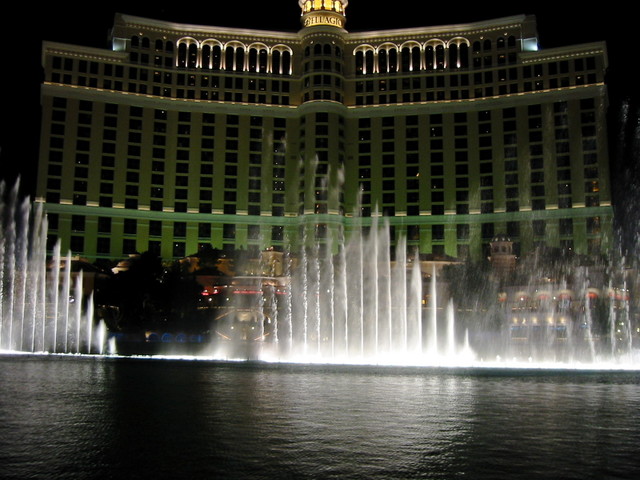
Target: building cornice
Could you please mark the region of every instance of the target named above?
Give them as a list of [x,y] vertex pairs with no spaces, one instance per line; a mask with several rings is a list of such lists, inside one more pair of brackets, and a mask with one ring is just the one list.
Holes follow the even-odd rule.
[[[345,32],[344,39],[348,42],[360,42],[364,40],[370,41],[376,39],[405,38],[419,36],[430,36],[453,37],[461,34],[470,35],[478,35],[517,28],[522,28],[527,21],[536,21],[532,15],[520,15],[469,23],[438,26],[432,26],[357,32]],[[163,35],[192,36],[224,35],[235,36],[245,36],[251,38],[260,37],[295,42],[299,42],[303,35],[304,29],[298,32],[289,32],[225,27],[187,24],[157,20],[117,13],[115,26],[156,32]]]
[[179,105],[180,110],[197,111],[242,114],[259,111],[264,114],[268,112],[275,116],[286,117],[294,117],[298,115],[298,105],[272,105],[238,102],[178,98],[157,96],[149,94],[136,93],[100,88],[45,82],[41,86],[41,90],[52,96],[62,96],[93,101],[114,102],[131,105],[138,105],[153,108],[175,108]]
[[524,52],[520,53],[520,58],[523,64],[563,60],[578,57],[583,57],[586,55],[603,55],[606,62],[607,54],[606,42],[603,41],[559,47],[546,49],[534,52]]
[[43,63],[46,55],[55,55],[57,54],[100,61],[121,62],[125,62],[129,59],[125,52],[118,52],[106,49],[100,48],[81,46],[61,43],[48,41],[43,41],[42,56]]

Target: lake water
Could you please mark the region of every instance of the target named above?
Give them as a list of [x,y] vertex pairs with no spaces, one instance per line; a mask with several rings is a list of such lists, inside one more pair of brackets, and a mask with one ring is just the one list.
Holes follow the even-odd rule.
[[640,373],[521,370],[464,370],[284,365],[120,358],[0,356],[0,476],[4,479],[210,479],[404,479],[517,479],[521,478],[586,479],[635,478],[640,470]]

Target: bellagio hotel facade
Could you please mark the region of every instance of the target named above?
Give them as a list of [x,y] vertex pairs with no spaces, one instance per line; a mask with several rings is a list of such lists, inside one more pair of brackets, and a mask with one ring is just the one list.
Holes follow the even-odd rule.
[[60,238],[63,249],[91,260],[118,259],[135,252],[154,251],[168,261],[193,254],[205,245],[224,250],[284,249],[310,241],[337,247],[353,230],[387,222],[393,243],[404,237],[410,250],[476,261],[486,257],[489,242],[496,235],[508,235],[520,255],[544,245],[582,254],[601,254],[611,247],[612,217],[606,123],[607,95],[604,79],[607,63],[605,43],[593,43],[539,50],[535,17],[526,15],[462,24],[349,33],[345,28],[348,0],[299,0],[301,28],[294,33],[181,24],[117,14],[107,50],[49,42],[43,43],[42,126],[37,197],[48,213],[50,242]]

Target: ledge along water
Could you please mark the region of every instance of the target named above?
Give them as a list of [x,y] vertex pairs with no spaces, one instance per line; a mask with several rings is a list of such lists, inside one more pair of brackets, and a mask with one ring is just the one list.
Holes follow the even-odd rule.
[[[388,225],[375,217],[367,230],[357,229],[337,246],[316,244],[295,255],[284,254],[283,273],[275,283],[260,276],[251,278],[255,295],[238,295],[244,303],[229,303],[224,314],[211,319],[211,335],[185,348],[185,336],[177,332],[157,332],[157,343],[148,335],[142,343],[126,343],[117,332],[108,332],[104,323],[95,321],[91,291],[85,283],[83,271],[75,271],[71,254],[61,255],[59,242],[48,257],[46,249],[47,220],[41,205],[19,198],[17,185],[7,193],[3,185],[0,189],[2,228],[0,248],[0,351],[57,354],[117,354],[119,339],[122,352],[128,354],[193,354],[195,348],[200,358],[346,364],[469,366],[542,365],[546,367],[635,368],[638,364],[638,349],[634,346],[627,300],[622,307],[610,304],[610,331],[606,342],[592,333],[591,309],[587,308],[567,325],[545,324],[512,325],[505,316],[502,329],[487,331],[482,312],[458,326],[452,299],[439,300],[443,295],[436,279],[436,269],[423,273],[419,259],[408,256],[405,239],[398,240],[393,260]],[[543,318],[551,312],[539,311],[535,314]]]

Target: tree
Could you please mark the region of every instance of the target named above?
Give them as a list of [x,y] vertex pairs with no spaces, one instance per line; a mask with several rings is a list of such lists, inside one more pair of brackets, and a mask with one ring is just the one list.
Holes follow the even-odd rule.
[[119,311],[116,328],[120,330],[137,330],[155,325],[162,319],[162,311],[159,307],[162,303],[162,278],[165,271],[160,257],[150,252],[145,252],[140,255],[131,258],[128,269],[117,274],[112,279],[108,302],[117,307]]

